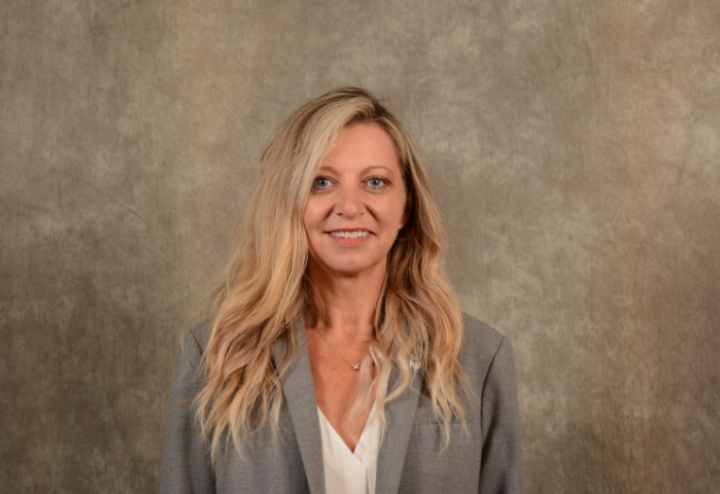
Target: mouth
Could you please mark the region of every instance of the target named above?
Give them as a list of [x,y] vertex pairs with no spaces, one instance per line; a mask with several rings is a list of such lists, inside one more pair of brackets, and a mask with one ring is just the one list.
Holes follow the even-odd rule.
[[355,229],[341,229],[329,231],[326,232],[335,244],[345,247],[354,247],[362,245],[370,239],[375,234],[365,229],[357,228]]
[[332,231],[327,233],[336,238],[350,239],[354,239],[366,237],[371,233],[364,230],[355,230],[353,231]]

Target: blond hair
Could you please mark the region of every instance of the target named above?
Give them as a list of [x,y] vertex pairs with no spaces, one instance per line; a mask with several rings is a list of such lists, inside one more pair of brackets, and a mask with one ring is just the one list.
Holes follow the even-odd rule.
[[[424,169],[409,135],[397,118],[364,89],[342,88],[310,101],[289,116],[276,132],[261,158],[258,183],[242,210],[236,246],[222,282],[214,289],[211,332],[204,358],[204,384],[196,400],[198,417],[204,434],[211,439],[212,458],[223,437],[229,436],[240,454],[242,440],[268,422],[276,432],[283,404],[281,374],[297,353],[295,333],[299,316],[314,317],[306,275],[308,247],[302,216],[316,170],[343,128],[359,122],[378,125],[388,133],[396,148],[412,209],[410,218],[388,254],[387,270],[374,317],[375,338],[361,368],[357,397],[350,416],[368,404],[375,391],[380,421],[384,427],[384,404],[398,397],[412,382],[411,359],[420,359],[427,387],[437,419],[444,426],[446,447],[450,439],[450,423],[454,417],[465,418],[460,396],[466,387],[466,376],[458,361],[463,331],[461,313],[444,274],[444,224]],[[274,362],[273,345],[283,339],[289,349],[283,362]],[[386,389],[392,366],[399,368],[402,377],[393,390]]]

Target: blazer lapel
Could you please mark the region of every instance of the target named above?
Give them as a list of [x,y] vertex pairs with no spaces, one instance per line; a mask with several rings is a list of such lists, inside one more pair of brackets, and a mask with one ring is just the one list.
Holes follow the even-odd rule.
[[[418,405],[419,397],[423,379],[421,373],[415,373],[413,380],[409,388],[399,397],[388,404],[385,411],[386,417],[386,429],[378,455],[377,463],[376,494],[394,494],[398,491],[416,410]],[[388,386],[388,390],[394,389],[400,379],[400,373],[398,369],[393,369]]]
[[[325,494],[324,473],[324,466],[321,439],[314,386],[306,340],[304,322],[300,316],[295,337],[298,344],[297,354],[282,378],[283,391],[287,407],[298,443],[310,491],[313,494]],[[286,350],[284,342],[278,341],[274,346],[273,351],[276,362],[281,362]]]
[[[298,443],[311,494],[325,494],[324,473],[324,466],[316,398],[305,334],[304,320],[300,316],[296,336],[298,347],[297,354],[282,378],[283,392]],[[386,427],[377,460],[376,494],[395,494],[398,490],[423,380],[422,373],[416,373],[409,388],[399,397],[388,404],[385,411],[386,417]],[[273,349],[276,362],[281,362],[286,350],[285,342],[277,341]],[[400,379],[400,372],[395,368],[391,374],[387,389],[393,389]]]

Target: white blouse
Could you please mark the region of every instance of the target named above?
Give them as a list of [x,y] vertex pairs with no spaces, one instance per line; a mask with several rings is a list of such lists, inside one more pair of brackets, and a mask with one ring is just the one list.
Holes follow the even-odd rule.
[[373,420],[376,412],[376,405],[373,406],[354,452],[351,451],[318,407],[318,412],[323,453],[326,494],[375,494],[377,463],[381,428],[380,424],[374,424]]

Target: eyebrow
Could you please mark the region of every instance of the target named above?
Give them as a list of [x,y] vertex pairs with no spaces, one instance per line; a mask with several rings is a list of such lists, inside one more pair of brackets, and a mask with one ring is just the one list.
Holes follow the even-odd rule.
[[[361,174],[364,174],[374,169],[380,169],[385,170],[391,173],[395,173],[392,169],[385,166],[379,165],[373,165],[365,168],[361,170]],[[323,166],[318,169],[318,171],[323,171],[339,173],[336,168],[329,166]]]

